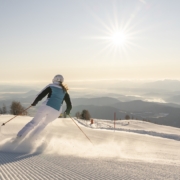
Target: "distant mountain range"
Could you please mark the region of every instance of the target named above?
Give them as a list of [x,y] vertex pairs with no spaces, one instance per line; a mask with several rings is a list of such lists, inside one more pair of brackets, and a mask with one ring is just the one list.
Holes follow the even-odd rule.
[[[136,100],[125,102],[119,101],[118,99],[109,97],[98,97],[96,98],[72,98],[73,109],[72,109],[71,113],[74,117],[77,111],[81,112],[83,109],[87,109],[90,113],[92,117],[92,118],[105,119],[113,120],[114,118],[114,114],[116,111],[116,115],[117,119],[124,119],[126,114],[128,115],[132,118],[140,119],[140,120],[144,119],[155,123],[160,124],[168,125],[176,127],[180,127],[180,106],[176,104],[158,103],[151,102],[147,102],[140,100]],[[9,107],[12,102],[12,100],[15,100],[20,102],[25,106],[23,107],[27,107],[31,104],[38,93],[38,92],[33,90],[29,92],[21,94],[19,97],[18,94],[9,94],[7,93],[4,100],[0,101],[1,108],[4,102],[8,109]],[[37,108],[31,108],[29,112],[29,115],[34,116],[35,113]],[[38,105],[38,107],[41,103],[41,101]],[[63,109],[65,110],[65,106]]]
[[73,116],[78,112],[82,112],[83,109],[87,109],[89,111],[92,118],[105,119],[113,120],[114,118],[114,113],[116,113],[117,120],[118,119],[124,119],[126,114],[127,115],[128,115],[132,118],[134,118],[142,120],[144,119],[154,123],[172,126],[176,127],[180,127],[180,106],[175,107],[169,106],[167,104],[148,102],[138,100],[127,102],[121,102],[114,98],[104,97],[100,97],[102,98],[86,98],[72,99],[73,104],[73,108],[71,112]]

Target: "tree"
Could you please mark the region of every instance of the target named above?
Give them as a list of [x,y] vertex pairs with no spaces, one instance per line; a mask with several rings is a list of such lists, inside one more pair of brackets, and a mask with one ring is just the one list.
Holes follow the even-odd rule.
[[3,106],[1,110],[2,115],[3,114],[7,114],[7,109],[5,104],[3,104]]
[[91,117],[89,111],[87,110],[83,110],[81,114],[81,118],[85,120],[90,120]]
[[78,118],[80,118],[80,112],[76,112],[75,116]]
[[127,114],[125,117],[126,120],[129,120],[130,118],[129,114],[128,116]]
[[27,115],[27,111],[23,111],[26,109],[20,104],[22,103],[15,101],[13,101],[10,107],[10,113],[14,115]]

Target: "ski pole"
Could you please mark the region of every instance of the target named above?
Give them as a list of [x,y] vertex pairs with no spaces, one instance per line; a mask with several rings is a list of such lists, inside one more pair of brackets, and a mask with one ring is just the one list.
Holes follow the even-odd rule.
[[20,114],[16,115],[12,118],[7,121],[0,126],[3,126],[10,121],[16,117],[20,115],[31,107],[30,105],[29,107],[22,111]]
[[69,116],[76,125],[80,130],[86,137],[91,143],[93,145],[92,141],[89,139],[89,138],[78,125],[70,115]]

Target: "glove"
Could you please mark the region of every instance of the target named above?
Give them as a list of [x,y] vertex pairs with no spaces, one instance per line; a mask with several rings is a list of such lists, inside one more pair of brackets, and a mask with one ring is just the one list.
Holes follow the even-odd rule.
[[32,106],[36,106],[36,103],[33,102],[31,105]]
[[68,111],[67,109],[64,113],[67,115],[71,114],[70,113],[69,109]]
[[35,105],[39,102],[35,99],[33,103],[32,102],[31,106],[37,106]]

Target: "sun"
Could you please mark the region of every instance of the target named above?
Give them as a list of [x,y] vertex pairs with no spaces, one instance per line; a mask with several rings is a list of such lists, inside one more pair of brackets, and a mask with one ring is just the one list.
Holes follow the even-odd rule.
[[111,38],[110,38],[113,44],[119,46],[123,46],[126,42],[126,34],[122,32],[118,31],[119,32],[114,32],[111,36]]
[[143,29],[139,29],[141,21],[135,21],[136,16],[137,14],[140,10],[140,8],[129,16],[130,15],[127,16],[119,11],[118,11],[116,7],[118,7],[114,1],[113,6],[113,11],[112,17],[110,13],[102,19],[100,17],[93,13],[94,18],[95,17],[99,24],[99,26],[95,26],[96,29],[98,34],[95,36],[89,38],[99,40],[97,44],[97,51],[99,48],[99,52],[97,52],[98,55],[102,53],[105,54],[110,54],[114,56],[115,57],[121,57],[126,58],[134,48],[142,48],[137,44],[140,36],[139,35],[144,31]]

